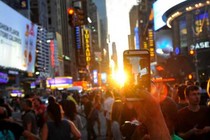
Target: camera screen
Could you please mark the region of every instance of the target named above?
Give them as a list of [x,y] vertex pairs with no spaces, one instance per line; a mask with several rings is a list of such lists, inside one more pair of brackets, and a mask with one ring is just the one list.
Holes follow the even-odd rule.
[[126,75],[127,79],[125,84],[130,85],[134,85],[144,89],[148,91],[150,91],[150,64],[149,53],[138,53],[136,50],[134,54],[130,53],[124,53],[124,68]]

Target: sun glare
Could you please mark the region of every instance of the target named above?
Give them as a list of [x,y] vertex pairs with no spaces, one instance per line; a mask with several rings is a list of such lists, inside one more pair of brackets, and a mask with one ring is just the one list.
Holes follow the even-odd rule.
[[123,70],[118,70],[120,71],[117,71],[113,73],[112,74],[112,78],[113,82],[115,82],[118,86],[122,87],[124,84],[127,78],[127,77]]

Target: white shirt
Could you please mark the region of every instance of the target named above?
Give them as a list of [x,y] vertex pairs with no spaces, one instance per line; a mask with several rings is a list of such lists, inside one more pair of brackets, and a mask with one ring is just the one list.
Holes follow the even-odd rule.
[[106,100],[104,102],[104,109],[106,112],[106,117],[105,115],[106,119],[111,120],[112,104],[113,106],[114,100],[112,97],[110,97],[106,98]]

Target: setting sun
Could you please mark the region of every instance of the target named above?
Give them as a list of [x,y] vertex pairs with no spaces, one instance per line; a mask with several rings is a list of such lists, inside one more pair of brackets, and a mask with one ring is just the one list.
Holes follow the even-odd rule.
[[124,84],[127,78],[127,77],[123,70],[119,70],[117,71],[112,73],[112,78],[113,82],[115,82],[118,86],[122,87]]

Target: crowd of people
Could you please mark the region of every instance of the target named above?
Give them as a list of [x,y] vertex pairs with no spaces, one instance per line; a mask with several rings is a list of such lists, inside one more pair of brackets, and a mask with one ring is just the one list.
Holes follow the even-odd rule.
[[[210,140],[210,108],[206,105],[201,105],[201,88],[196,84],[192,83],[176,84],[167,89],[159,83],[153,87],[151,92],[143,91],[139,91],[135,88],[121,89],[111,88],[104,91],[83,91],[80,97],[76,97],[71,93],[62,93],[62,97],[58,97],[52,94],[48,95],[48,104],[44,104],[41,100],[39,95],[31,94],[22,99],[16,99],[8,104],[2,97],[0,100],[0,140],[13,139],[17,140],[32,139],[53,140],[82,139],[82,131],[86,128],[87,136],[87,140],[95,140],[102,135],[101,126],[102,122],[100,114],[103,114],[106,122],[106,133],[104,134],[107,140],[142,140],[146,139],[157,140]],[[13,116],[13,112],[21,112],[21,117],[19,119]],[[133,96],[126,96],[130,92],[134,93]],[[81,120],[85,118],[85,123]]]

